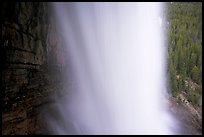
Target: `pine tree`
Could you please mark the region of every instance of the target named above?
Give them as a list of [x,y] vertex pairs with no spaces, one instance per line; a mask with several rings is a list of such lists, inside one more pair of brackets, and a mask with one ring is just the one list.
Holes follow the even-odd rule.
[[199,70],[197,66],[194,66],[192,69],[191,73],[191,77],[194,81],[198,83],[199,81]]

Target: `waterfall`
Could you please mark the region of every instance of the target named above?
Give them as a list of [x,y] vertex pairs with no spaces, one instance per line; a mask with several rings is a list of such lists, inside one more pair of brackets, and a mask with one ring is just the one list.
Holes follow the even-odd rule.
[[68,77],[66,83],[66,90],[63,97],[57,98],[56,109],[50,115],[48,121],[50,128],[54,134],[174,134],[171,128],[174,122],[173,118],[169,112],[166,103],[167,97],[167,93],[166,55],[167,46],[165,42],[165,33],[163,27],[164,20],[163,9],[165,7],[164,3],[105,3],[79,2],[81,3],[50,3],[58,30],[63,37],[65,49],[67,53],[67,60],[70,68],[63,72]]

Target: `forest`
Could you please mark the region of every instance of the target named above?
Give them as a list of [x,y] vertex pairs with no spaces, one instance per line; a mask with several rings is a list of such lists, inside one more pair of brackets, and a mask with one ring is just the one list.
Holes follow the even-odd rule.
[[189,102],[190,102],[195,106],[200,106],[202,100],[201,95],[202,97],[202,3],[196,3],[198,2],[190,3],[181,3],[177,2],[175,3],[173,2],[167,5],[167,20],[169,20],[167,32],[168,36],[168,69],[170,84],[170,92],[173,97],[177,97],[177,95],[181,93],[185,95]]

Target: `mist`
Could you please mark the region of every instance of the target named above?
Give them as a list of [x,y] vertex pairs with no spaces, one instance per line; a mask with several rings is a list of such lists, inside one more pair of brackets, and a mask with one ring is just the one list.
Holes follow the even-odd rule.
[[65,78],[65,90],[62,97],[55,96],[56,103],[53,106],[55,109],[47,114],[46,119],[52,134],[143,134],[175,134],[174,128],[178,126],[174,124],[175,119],[169,111],[166,101],[168,97],[167,88],[168,75],[166,73],[166,54],[167,47],[165,29],[165,15],[163,11],[165,4],[156,2],[140,3],[99,3],[94,3],[90,2],[84,3],[50,3],[50,7],[58,30],[64,41],[64,50],[67,54],[69,69],[64,69],[63,71]]

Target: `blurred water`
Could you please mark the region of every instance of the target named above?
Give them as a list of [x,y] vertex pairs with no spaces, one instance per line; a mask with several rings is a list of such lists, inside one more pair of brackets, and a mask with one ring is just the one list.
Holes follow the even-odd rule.
[[165,4],[159,3],[151,3],[146,3],[51,3],[57,27],[64,40],[71,70],[71,72],[67,70],[63,73],[67,75],[72,82],[67,81],[67,95],[57,99],[56,107],[55,111],[50,112],[49,125],[52,130],[53,134],[174,134],[170,127],[173,126],[173,119],[167,110],[166,101],[166,57],[165,34],[163,29],[164,16],[161,11]]

